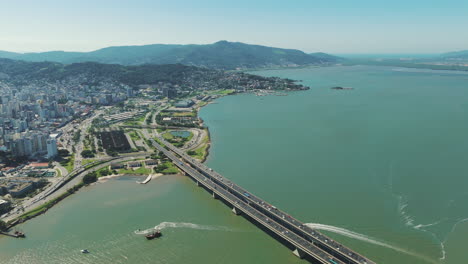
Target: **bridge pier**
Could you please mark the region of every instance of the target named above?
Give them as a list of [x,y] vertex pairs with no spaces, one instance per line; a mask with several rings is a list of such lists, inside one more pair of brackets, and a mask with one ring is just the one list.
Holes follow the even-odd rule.
[[200,184],[197,180],[196,182],[196,185],[199,186],[200,186]]
[[294,255],[301,259],[303,259],[305,256],[306,255],[305,252],[304,252],[300,249],[296,248],[293,252]]
[[236,215],[240,215],[241,213],[241,211],[235,207],[233,207],[232,212]]
[[214,199],[218,199],[218,195],[217,197],[216,192],[215,194],[213,191],[212,196]]

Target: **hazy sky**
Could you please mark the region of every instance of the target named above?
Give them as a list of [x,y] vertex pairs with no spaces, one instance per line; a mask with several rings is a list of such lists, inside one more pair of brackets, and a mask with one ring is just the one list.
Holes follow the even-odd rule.
[[0,0],[0,50],[15,51],[47,51],[51,50],[88,51],[110,46],[151,44],[155,43],[194,44],[212,43],[221,40],[235,41],[287,48],[294,48],[309,52],[320,51],[332,53],[434,53],[468,49],[468,0],[303,0],[118,0]]

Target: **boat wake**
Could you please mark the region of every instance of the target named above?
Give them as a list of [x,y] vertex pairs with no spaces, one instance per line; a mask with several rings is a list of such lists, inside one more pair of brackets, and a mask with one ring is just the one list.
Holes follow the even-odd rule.
[[140,235],[144,235],[152,232],[155,230],[160,230],[168,228],[180,228],[195,229],[199,230],[220,231],[233,231],[233,230],[226,227],[220,226],[212,226],[195,224],[191,223],[177,222],[163,222],[152,228],[144,230],[138,230],[133,233]]
[[369,236],[352,231],[344,228],[333,226],[316,223],[306,223],[307,226],[313,229],[318,230],[328,231],[334,233],[362,241],[390,249],[425,260],[431,263],[437,264],[439,263],[423,255],[392,245],[388,243]]

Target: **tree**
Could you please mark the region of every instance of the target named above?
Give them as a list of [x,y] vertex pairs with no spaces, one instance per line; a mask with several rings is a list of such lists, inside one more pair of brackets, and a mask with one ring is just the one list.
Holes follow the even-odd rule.
[[158,166],[154,168],[155,173],[159,173],[163,171],[169,167],[167,165],[163,163],[164,164],[161,164]]
[[2,220],[0,220],[0,231],[6,231],[7,229],[7,224]]
[[92,183],[97,181],[97,173],[95,172],[91,172],[89,173],[83,177],[83,183],[88,184]]
[[84,158],[91,158],[95,157],[94,153],[90,150],[84,150],[81,152],[81,156]]
[[70,152],[66,149],[59,149],[58,151],[58,155],[61,157],[66,157],[70,155]]

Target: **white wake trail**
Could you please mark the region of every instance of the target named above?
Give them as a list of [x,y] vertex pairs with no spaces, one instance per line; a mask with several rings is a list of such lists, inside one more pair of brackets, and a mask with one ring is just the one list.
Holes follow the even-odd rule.
[[226,227],[219,226],[215,226],[201,225],[192,223],[176,222],[163,222],[152,228],[144,230],[139,230],[135,231],[135,234],[142,235],[147,234],[155,230],[160,230],[168,228],[181,228],[196,229],[200,230],[219,231],[232,231],[232,230]]
[[327,231],[342,235],[351,238],[366,242],[372,244],[387,248],[419,258],[435,264],[439,264],[438,262],[425,256],[407,250],[390,244],[386,242],[380,241],[378,239],[362,234],[344,228],[333,226],[316,223],[306,223],[307,226],[313,229]]

